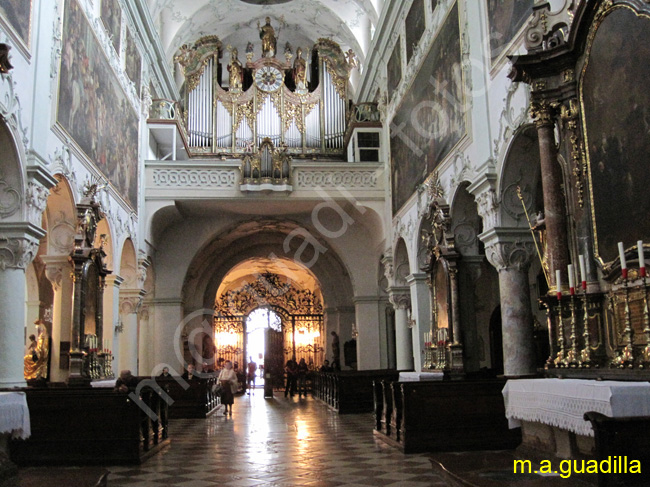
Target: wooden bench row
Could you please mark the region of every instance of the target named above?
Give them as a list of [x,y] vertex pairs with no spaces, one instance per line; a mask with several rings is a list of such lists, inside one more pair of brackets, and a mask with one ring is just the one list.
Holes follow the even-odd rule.
[[31,437],[26,440],[13,440],[10,445],[11,459],[20,466],[43,465],[86,465],[135,464],[140,463],[168,443],[168,405],[152,388],[144,387],[136,394],[118,393],[111,390],[83,388],[49,389],[26,389],[26,393],[31,422]]
[[216,377],[210,377],[185,381],[179,378],[172,378],[164,379],[159,377],[155,379],[157,384],[165,390],[173,400],[169,410],[169,418],[176,419],[205,418],[214,413],[220,404],[220,398],[217,388],[218,381]]
[[397,380],[399,373],[393,370],[365,370],[361,371],[319,372],[314,373],[312,388],[313,395],[341,414],[373,412],[373,382],[383,380]]
[[388,380],[379,380],[374,382],[374,433],[379,438],[407,453],[443,451],[495,450],[516,448],[521,441],[521,429],[510,430],[505,415],[505,408],[501,393],[506,380],[485,380],[432,381],[418,382],[399,382]]

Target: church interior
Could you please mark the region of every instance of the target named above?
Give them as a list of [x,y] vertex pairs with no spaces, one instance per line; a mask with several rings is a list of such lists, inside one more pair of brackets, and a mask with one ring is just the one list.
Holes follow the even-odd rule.
[[346,486],[649,485],[650,451],[650,301],[646,259],[650,259],[650,172],[650,93],[646,87],[650,54],[650,1],[641,0],[0,0],[0,486]]

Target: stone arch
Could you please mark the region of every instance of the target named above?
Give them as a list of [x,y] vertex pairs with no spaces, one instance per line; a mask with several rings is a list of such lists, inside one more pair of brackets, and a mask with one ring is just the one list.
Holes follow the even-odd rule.
[[125,239],[120,254],[120,276],[123,280],[119,290],[119,336],[117,353],[114,353],[118,366],[120,370],[128,369],[135,373],[138,369],[139,333],[137,312],[140,306],[141,294],[138,286],[137,257],[134,244],[130,238]]
[[523,206],[517,194],[517,187],[519,186],[529,215],[532,219],[537,212],[543,210],[543,201],[541,185],[541,171],[537,130],[533,124],[528,124],[521,127],[516,131],[511,139],[505,154],[500,170],[499,184],[497,190],[500,203],[500,218],[501,226],[524,228],[528,228]]
[[462,182],[458,186],[453,198],[450,212],[452,229],[456,249],[461,256],[458,262],[458,289],[460,325],[463,337],[466,372],[478,371],[481,367],[492,367],[490,351],[491,346],[489,325],[491,313],[499,306],[499,285],[497,272],[486,260],[484,247],[479,237],[483,230],[483,225],[474,196],[468,190],[469,182]]
[[408,286],[407,278],[411,273],[411,267],[406,242],[401,236],[396,242],[394,254],[394,282],[395,286]]
[[72,252],[77,223],[76,208],[74,193],[70,184],[66,177],[60,174],[56,174],[57,184],[50,191],[47,201],[46,210],[44,214],[44,228],[47,232],[47,243],[46,252],[48,256],[67,256]]
[[25,159],[22,157],[21,144],[18,143],[9,126],[0,119],[0,154],[2,154],[0,161],[0,221],[13,222],[26,220],[25,207],[25,174],[22,162]]

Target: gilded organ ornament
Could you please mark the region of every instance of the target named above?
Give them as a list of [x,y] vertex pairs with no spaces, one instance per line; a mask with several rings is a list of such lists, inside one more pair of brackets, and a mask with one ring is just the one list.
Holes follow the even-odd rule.
[[256,86],[261,90],[267,92],[273,92],[279,89],[283,83],[283,76],[279,69],[273,66],[264,66],[256,71],[255,78]]

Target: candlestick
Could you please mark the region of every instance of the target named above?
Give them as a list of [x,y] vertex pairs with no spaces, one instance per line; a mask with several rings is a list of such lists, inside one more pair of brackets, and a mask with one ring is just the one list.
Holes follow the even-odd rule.
[[639,273],[642,278],[646,276],[646,272],[644,254],[643,242],[644,241],[641,240],[637,241],[638,252],[639,268]]
[[586,282],[587,284],[586,277],[586,270],[585,259],[583,255],[579,255],[580,276],[583,290],[586,290]]
[[574,296],[575,292],[575,283],[574,268],[573,264],[569,264],[568,267],[568,278],[570,291],[570,295]]
[[561,299],[562,295],[561,290],[561,272],[560,270],[556,270],[556,282],[557,298],[560,299]]
[[627,266],[625,258],[625,253],[624,249],[623,242],[619,242],[618,245],[619,254],[621,267],[622,274],[622,278],[627,279]]

